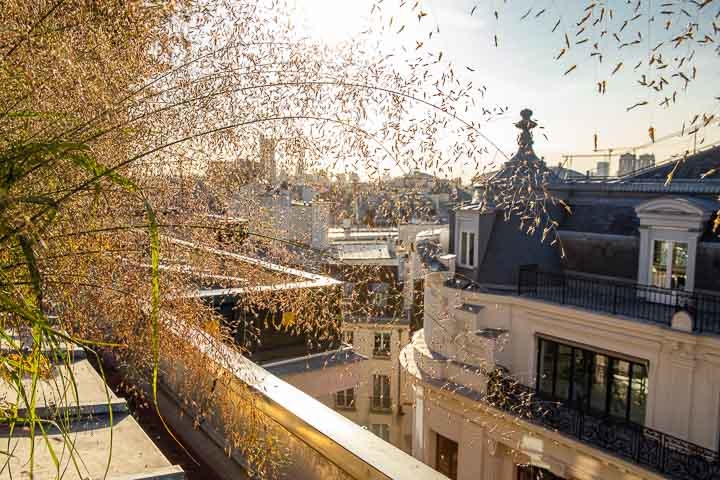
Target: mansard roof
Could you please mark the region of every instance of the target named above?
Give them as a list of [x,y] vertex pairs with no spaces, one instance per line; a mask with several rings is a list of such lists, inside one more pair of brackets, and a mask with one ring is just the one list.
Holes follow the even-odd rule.
[[[720,167],[720,144],[712,147],[688,156],[684,160],[680,159],[676,169],[673,175],[673,180],[684,180],[697,181],[704,177],[702,176],[711,171],[702,181],[712,182],[720,181],[720,171],[713,170]],[[625,178],[624,181],[629,182],[635,182],[652,180],[664,182],[676,166],[677,161],[669,161],[661,164],[633,174]]]

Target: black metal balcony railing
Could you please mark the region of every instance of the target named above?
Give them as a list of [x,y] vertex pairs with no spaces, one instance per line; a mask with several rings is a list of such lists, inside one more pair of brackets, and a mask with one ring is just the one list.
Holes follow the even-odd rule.
[[391,411],[392,405],[390,396],[370,396],[370,410],[373,412],[383,413],[387,413]]
[[381,349],[374,349],[373,352],[373,358],[388,359],[389,359],[391,355],[390,350],[389,348],[385,349],[385,348]]
[[674,480],[720,480],[720,455],[716,452],[664,433],[629,421],[597,416],[558,402],[540,400],[533,389],[519,383],[514,379],[496,377],[489,382],[486,401],[495,407],[531,422],[556,431],[660,473]]
[[707,333],[720,334],[720,296],[627,283],[616,282],[563,273],[553,273],[540,271],[532,267],[520,268],[518,278],[518,294],[556,303],[639,319],[663,325],[670,326],[673,315],[680,310],[687,310],[694,319],[693,330],[697,333]]

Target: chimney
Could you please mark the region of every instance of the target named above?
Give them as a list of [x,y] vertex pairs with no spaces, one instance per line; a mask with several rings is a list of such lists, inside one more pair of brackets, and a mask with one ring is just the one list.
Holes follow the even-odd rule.
[[324,250],[329,246],[328,239],[329,206],[326,202],[318,201],[314,201],[311,206],[311,215],[312,219],[311,232],[311,246],[312,248]]

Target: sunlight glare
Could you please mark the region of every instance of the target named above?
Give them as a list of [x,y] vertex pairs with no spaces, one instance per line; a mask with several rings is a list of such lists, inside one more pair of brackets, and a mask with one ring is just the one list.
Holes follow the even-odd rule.
[[336,0],[296,0],[296,7],[302,24],[307,26],[310,36],[317,40],[332,44],[349,40],[366,29],[369,21],[370,3],[365,0],[342,1]]

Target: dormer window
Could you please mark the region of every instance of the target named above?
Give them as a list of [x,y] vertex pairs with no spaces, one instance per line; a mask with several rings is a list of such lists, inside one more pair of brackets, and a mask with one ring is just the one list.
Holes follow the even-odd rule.
[[383,307],[387,306],[388,292],[388,283],[373,283],[369,285],[371,294],[372,304],[378,307]]
[[474,248],[475,240],[475,233],[471,232],[461,231],[460,258],[460,263],[465,266],[471,267],[475,267],[475,252]]
[[457,211],[456,218],[455,247],[459,266],[467,268],[475,268],[478,263],[478,249],[477,245],[478,237],[478,215],[473,212],[469,212]]
[[653,241],[652,262],[650,268],[650,284],[656,287],[681,290],[685,290],[687,283],[688,242],[676,242],[658,239]]
[[692,291],[694,287],[697,242],[714,209],[714,205],[701,199],[677,197],[661,197],[640,204],[635,209],[640,222],[640,244],[638,272],[638,283],[664,289]]

